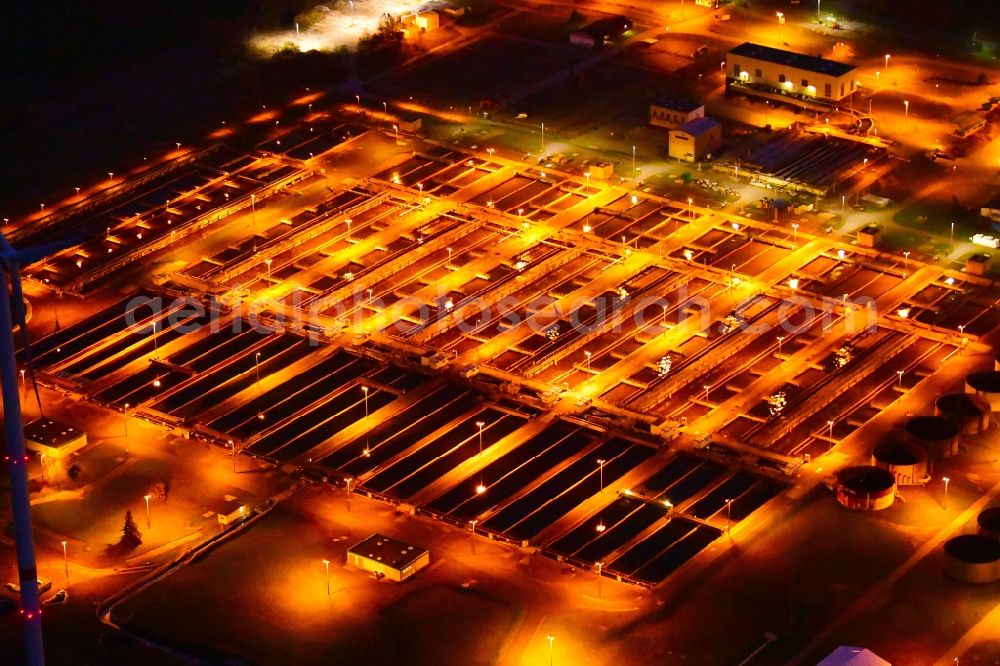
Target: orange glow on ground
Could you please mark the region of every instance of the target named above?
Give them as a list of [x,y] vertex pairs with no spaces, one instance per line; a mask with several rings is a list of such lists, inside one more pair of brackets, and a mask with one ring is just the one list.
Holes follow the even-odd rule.
[[259,113],[247,120],[247,124],[258,124],[274,120],[279,116],[276,110],[267,110]]
[[426,115],[434,116],[450,122],[461,123],[468,123],[475,119],[468,115],[440,110],[410,101],[396,103],[398,107],[405,110]]
[[303,95],[293,100],[290,104],[292,106],[304,106],[317,101],[325,96],[325,94],[321,92],[314,92]]
[[208,134],[206,138],[213,139],[221,139],[233,135],[236,131],[232,128],[227,126],[225,127],[221,127]]

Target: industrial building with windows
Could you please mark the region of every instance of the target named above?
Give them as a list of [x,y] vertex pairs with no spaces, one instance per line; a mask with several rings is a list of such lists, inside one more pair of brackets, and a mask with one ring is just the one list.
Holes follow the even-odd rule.
[[670,129],[676,128],[683,124],[695,119],[705,117],[705,106],[699,102],[662,97],[650,102],[649,121],[650,125]]
[[712,153],[720,148],[722,143],[722,128],[720,123],[712,118],[700,117],[687,122],[669,132],[668,157],[687,162],[694,162],[710,157]]
[[827,59],[746,42],[728,52],[726,59],[727,90],[774,98],[779,96],[789,103],[811,107],[813,103],[834,104],[848,97],[857,89],[857,81],[853,78],[855,66]]

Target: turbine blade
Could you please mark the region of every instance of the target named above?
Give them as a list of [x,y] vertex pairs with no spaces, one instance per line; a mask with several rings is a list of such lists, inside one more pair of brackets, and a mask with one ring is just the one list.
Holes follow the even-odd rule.
[[5,236],[0,232],[0,250],[7,264],[18,264],[22,266],[31,264],[49,255],[54,254],[79,244],[86,240],[86,236],[79,233],[68,234],[56,241],[22,249],[15,249],[11,247]]
[[18,265],[16,263],[12,265],[8,264],[8,268],[11,280],[11,296],[14,320],[19,326],[21,335],[25,361],[29,375],[31,379],[40,415],[43,413],[38,386],[35,380],[35,373],[32,353],[27,326],[22,284]]
[[32,264],[46,257],[78,245],[83,239],[74,236],[63,240],[36,246],[24,249],[12,250],[9,254],[10,260],[19,265],[24,266]]

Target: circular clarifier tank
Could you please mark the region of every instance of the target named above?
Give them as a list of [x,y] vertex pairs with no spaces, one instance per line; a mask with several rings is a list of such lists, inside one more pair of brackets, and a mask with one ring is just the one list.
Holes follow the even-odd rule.
[[944,545],[945,556],[944,563],[945,574],[956,580],[972,583],[989,583],[1000,580],[1000,541],[982,534],[966,534],[951,538]]
[[1000,505],[985,509],[977,516],[977,522],[979,534],[1000,540]]
[[966,377],[966,392],[974,394],[986,400],[989,404],[992,411],[1000,411],[1000,371],[991,370],[971,373]]
[[958,443],[959,427],[950,419],[943,416],[917,416],[907,420],[904,425],[904,430],[909,441],[921,445],[934,456],[946,458],[956,454],[958,450]]
[[894,499],[896,484],[894,475],[889,471],[880,467],[872,466],[852,466],[844,469],[837,473],[836,493],[838,502],[847,508],[854,510],[879,510],[887,508],[892,505]]
[[926,483],[929,479],[928,470],[928,457],[926,449],[915,443],[898,440],[890,440],[879,444],[874,447],[872,454],[872,465],[887,470],[893,474],[897,486],[912,485]]
[[940,396],[935,402],[935,414],[949,419],[957,425],[961,434],[979,434],[987,430],[990,420],[991,408],[986,400],[972,393],[951,393]]

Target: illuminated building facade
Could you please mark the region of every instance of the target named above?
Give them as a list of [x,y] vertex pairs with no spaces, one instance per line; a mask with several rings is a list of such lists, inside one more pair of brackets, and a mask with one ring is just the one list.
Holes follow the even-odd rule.
[[854,66],[826,59],[747,42],[728,52],[726,60],[727,89],[753,94],[757,93],[767,96],[780,95],[792,103],[813,102],[832,104],[849,97],[858,87],[854,77]]

